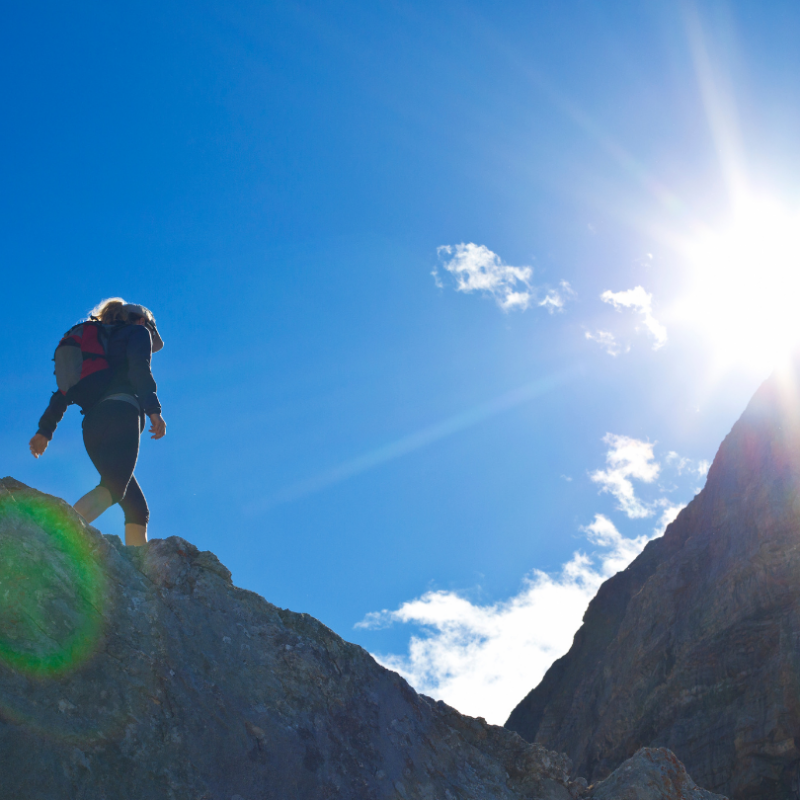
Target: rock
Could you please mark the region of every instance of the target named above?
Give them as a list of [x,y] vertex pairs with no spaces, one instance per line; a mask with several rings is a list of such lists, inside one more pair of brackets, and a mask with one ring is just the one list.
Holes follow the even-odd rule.
[[125,548],[116,536],[105,537],[82,521],[67,504],[7,478],[0,482],[0,799],[161,800],[516,800],[569,800],[582,794],[586,782],[572,781],[570,760],[481,719],[473,719],[413,691],[401,677],[377,664],[362,648],[345,642],[314,618],[275,607],[256,594],[233,586],[229,571],[212,555],[177,537],[153,541],[141,548]]
[[685,800],[725,800],[719,796],[696,786],[681,763],[672,752],[665,748],[642,748],[631,758],[626,761],[606,779],[593,787],[589,793],[591,800],[671,800],[676,797]]
[[661,538],[651,542],[627,569],[608,580],[591,602],[568,654],[554,663],[541,682],[512,713],[506,725],[529,740],[568,754],[579,772],[594,782],[605,778],[641,747],[669,747],[701,786],[739,800],[786,800],[800,796],[800,433],[800,380],[796,368],[765,381],[720,447],[701,493],[683,510]]

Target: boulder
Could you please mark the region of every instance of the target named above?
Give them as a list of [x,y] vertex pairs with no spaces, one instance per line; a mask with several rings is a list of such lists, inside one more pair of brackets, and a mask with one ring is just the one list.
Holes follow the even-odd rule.
[[672,752],[665,748],[642,748],[631,758],[626,761],[607,778],[589,790],[587,800],[672,800],[677,797],[683,800],[726,800],[718,795],[697,787],[681,763]]

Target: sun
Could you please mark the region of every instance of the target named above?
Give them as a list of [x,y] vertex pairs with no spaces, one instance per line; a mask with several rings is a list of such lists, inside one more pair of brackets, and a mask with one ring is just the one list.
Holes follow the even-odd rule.
[[735,365],[762,370],[769,369],[784,359],[800,342],[800,210],[791,210],[769,198],[751,197],[736,203],[728,224],[717,230],[705,229],[683,246],[688,259],[690,286],[678,314],[711,345],[719,369]]

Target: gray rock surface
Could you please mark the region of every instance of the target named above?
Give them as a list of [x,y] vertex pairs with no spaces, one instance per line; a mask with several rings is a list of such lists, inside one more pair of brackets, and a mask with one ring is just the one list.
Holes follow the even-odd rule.
[[506,730],[469,717],[414,692],[402,678],[377,664],[362,648],[347,643],[310,616],[279,609],[252,592],[233,587],[228,570],[213,556],[176,537],[154,541],[142,548],[125,548],[116,536],[105,537],[82,521],[67,504],[8,479],[0,480],[0,798],[19,800],[417,800],[520,800],[569,800],[580,795],[586,782],[570,782],[570,760]]
[[800,380],[796,368],[773,377],[760,388],[719,449],[704,488],[658,540],[652,541],[629,567],[606,582],[591,603],[569,653],[554,664],[540,683],[517,707],[505,725],[526,738],[569,755],[578,773],[597,782],[643,746],[670,748],[700,785],[738,800],[785,800],[800,797]]
[[671,751],[665,748],[642,748],[631,758],[626,761],[605,780],[595,786],[588,792],[589,800],[671,800],[676,797],[685,800],[719,800],[719,796],[698,787],[687,773],[684,767]]

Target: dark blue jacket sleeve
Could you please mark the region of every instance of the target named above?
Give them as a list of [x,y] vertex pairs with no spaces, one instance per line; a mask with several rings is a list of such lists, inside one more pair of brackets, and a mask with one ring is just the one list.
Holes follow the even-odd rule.
[[50,440],[58,424],[61,420],[68,406],[68,402],[66,398],[60,391],[55,391],[51,398],[47,408],[39,421],[38,433]]
[[144,412],[149,415],[161,412],[161,407],[156,394],[157,387],[150,368],[152,342],[149,330],[143,326],[132,326],[133,330],[129,336],[127,345],[128,377],[141,404]]

